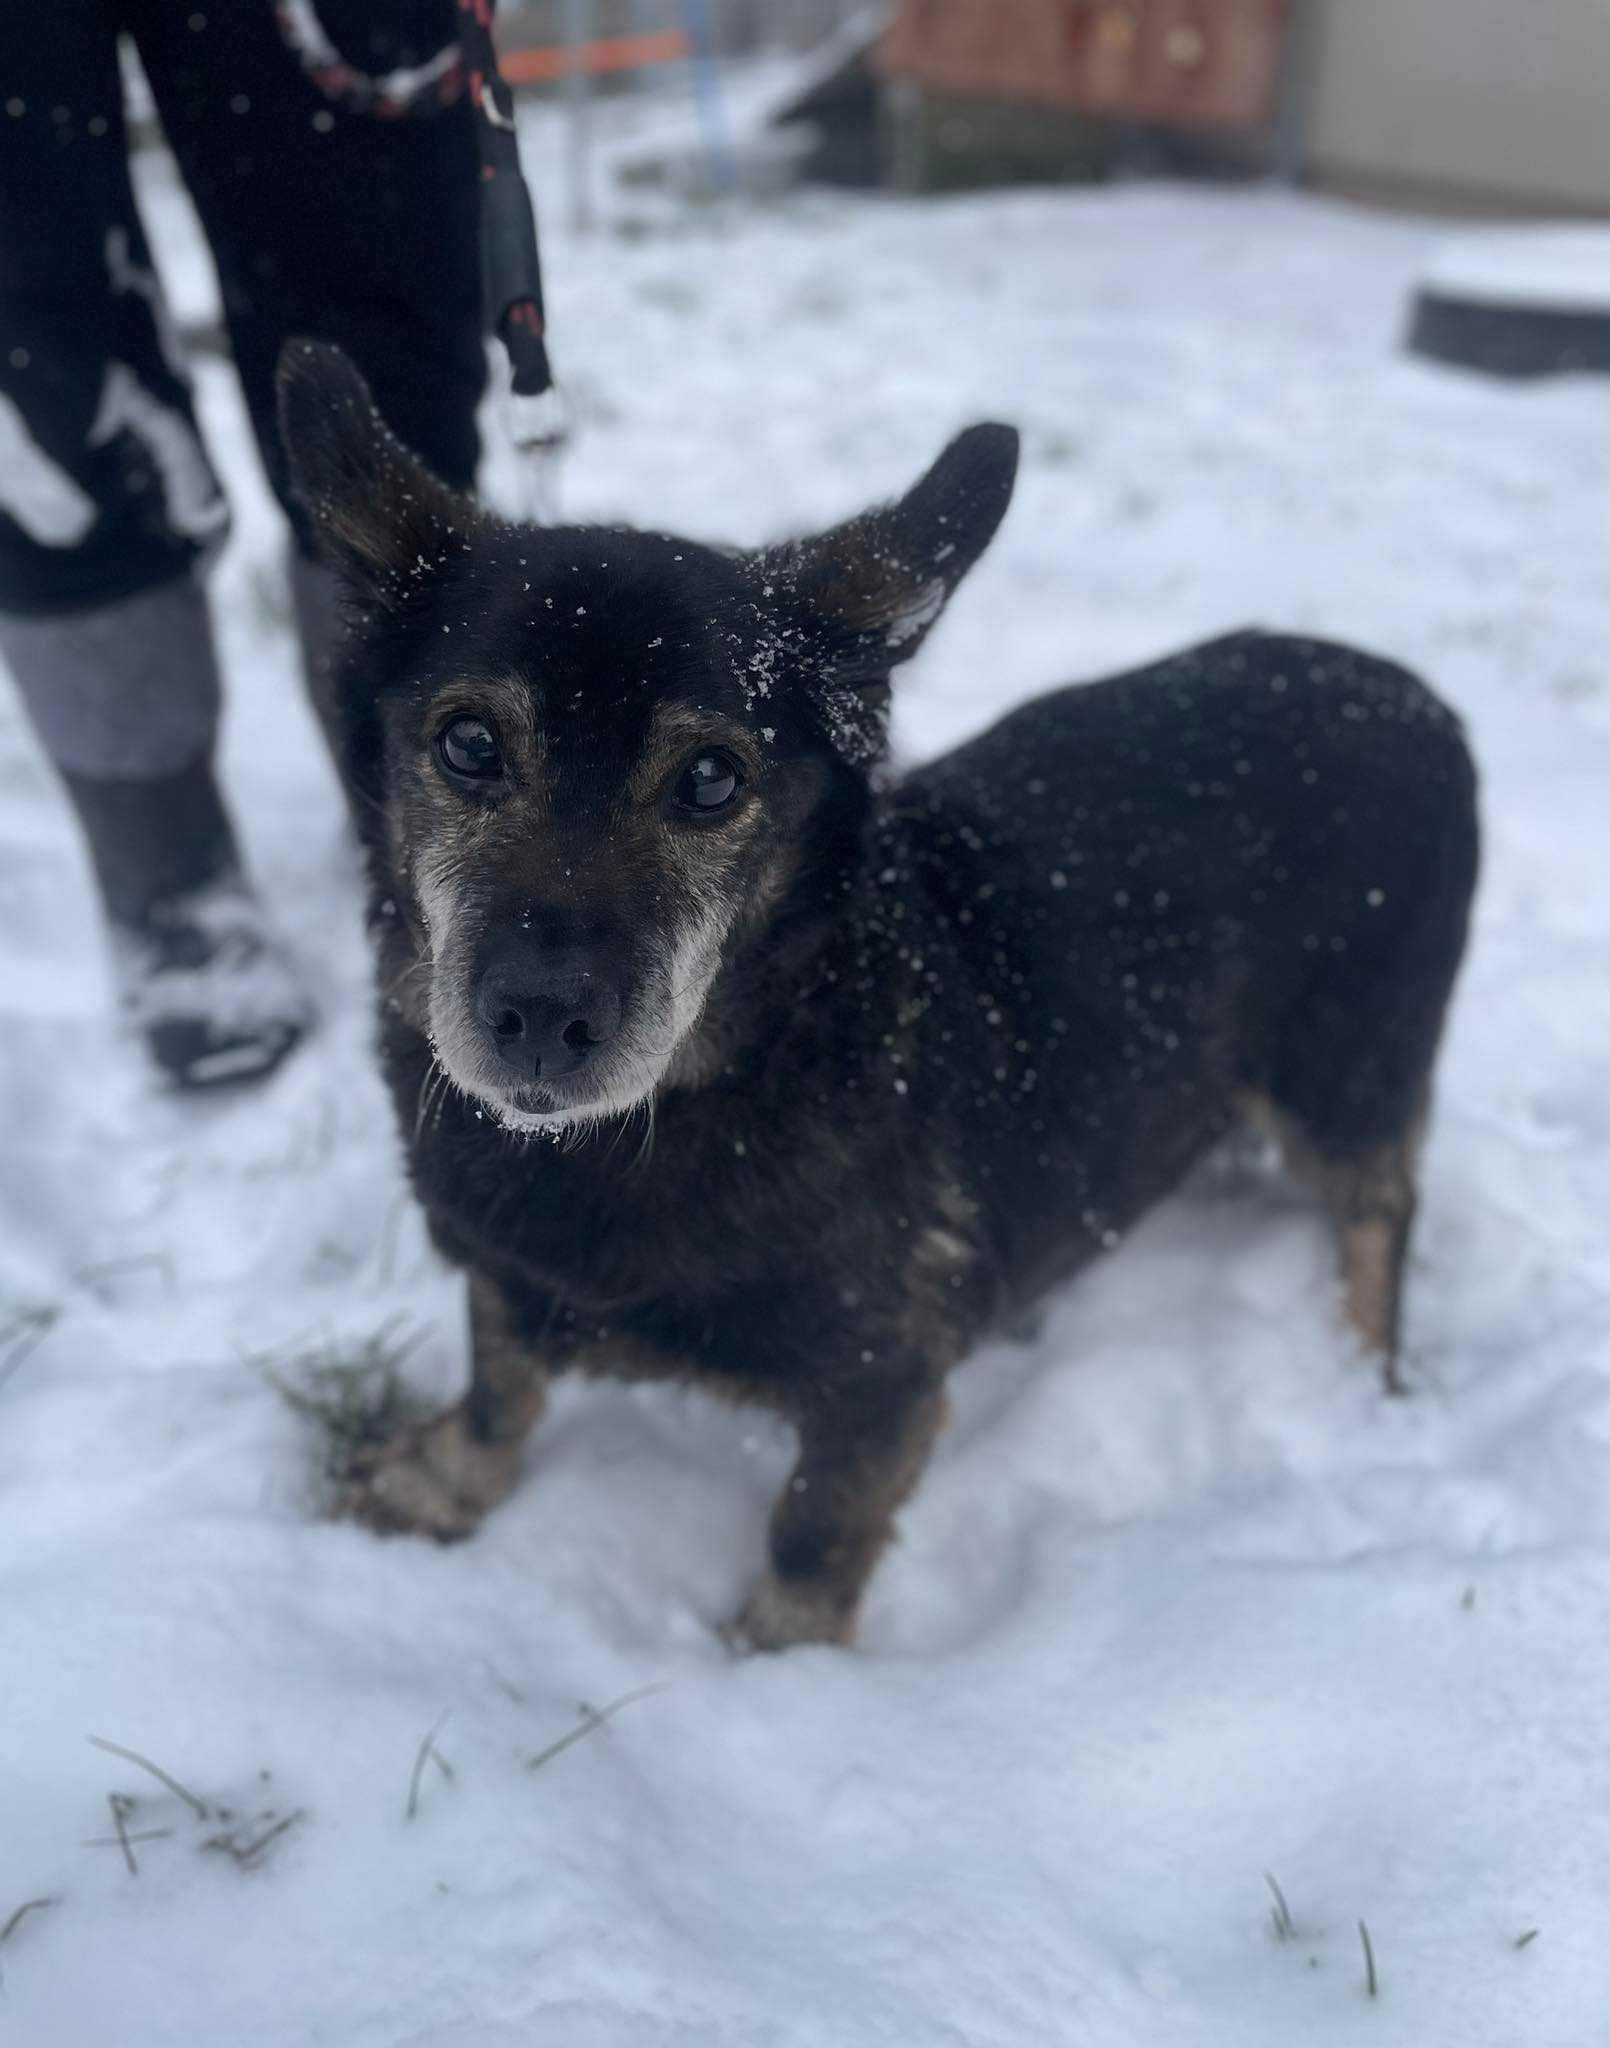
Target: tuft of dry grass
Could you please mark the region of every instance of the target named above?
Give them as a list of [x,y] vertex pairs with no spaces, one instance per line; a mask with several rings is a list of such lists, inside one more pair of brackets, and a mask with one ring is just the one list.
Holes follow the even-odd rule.
[[[165,1769],[141,1753],[97,1736],[85,1738],[95,1747],[136,1766],[187,1806],[198,1828],[211,1825],[215,1830],[198,1845],[205,1851],[227,1854],[240,1869],[256,1869],[268,1848],[305,1815],[303,1808],[282,1816],[272,1806],[247,1816],[222,1803],[205,1801]],[[172,1827],[130,1828],[140,1801],[128,1793],[114,1792],[107,1794],[114,1832],[109,1836],[91,1838],[86,1846],[119,1848],[131,1877],[139,1877],[140,1867],[134,1852],[135,1845],[172,1838]]]
[[253,1819],[241,1820],[207,1838],[200,1846],[205,1851],[226,1854],[242,1871],[259,1869],[266,1850],[305,1816],[305,1809],[297,1809],[283,1816],[276,1815],[273,1809],[267,1809]]
[[274,1364],[260,1357],[253,1361],[290,1408],[315,1427],[322,1440],[324,1477],[333,1484],[346,1482],[363,1454],[426,1414],[426,1406],[410,1395],[400,1379],[400,1369],[425,1336],[425,1328],[410,1325],[406,1315],[397,1314],[357,1341],[325,1340]]

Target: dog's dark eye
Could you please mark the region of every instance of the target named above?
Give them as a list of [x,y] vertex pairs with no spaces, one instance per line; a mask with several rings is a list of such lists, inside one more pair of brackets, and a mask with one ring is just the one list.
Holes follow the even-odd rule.
[[737,763],[726,753],[713,752],[697,756],[684,769],[675,787],[675,800],[683,808],[705,814],[720,810],[730,804],[738,792],[741,779]]
[[490,728],[480,719],[461,717],[448,724],[439,735],[438,746],[443,761],[454,774],[468,779],[485,780],[501,775],[503,766],[502,755],[495,737]]

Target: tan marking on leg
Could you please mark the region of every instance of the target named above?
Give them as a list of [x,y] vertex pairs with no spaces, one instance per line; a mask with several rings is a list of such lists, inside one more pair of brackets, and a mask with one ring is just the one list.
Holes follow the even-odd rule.
[[[946,1401],[937,1387],[915,1393],[896,1414],[857,1429],[854,1417],[842,1414],[801,1425],[800,1459],[774,1511],[770,1539],[773,1565],[756,1584],[735,1622],[724,1632],[734,1648],[773,1651],[808,1642],[848,1644],[854,1637],[861,1597],[870,1574],[893,1532],[893,1516],[917,1482],[946,1413]],[[816,1560],[808,1570],[793,1565],[802,1555]]]
[[549,1377],[545,1363],[517,1328],[502,1289],[484,1274],[471,1273],[468,1290],[472,1367],[470,1402],[478,1435],[487,1442],[521,1441],[540,1418],[547,1401]]
[[845,1609],[832,1591],[815,1581],[785,1582],[769,1570],[756,1582],[737,1618],[721,1632],[731,1647],[740,1654],[756,1651],[773,1652],[808,1643],[848,1646],[853,1639],[856,1623],[855,1607]]
[[1416,1172],[1430,1106],[1424,1099],[1404,1134],[1349,1159],[1331,1159],[1317,1148],[1305,1127],[1265,1097],[1247,1096],[1245,1106],[1252,1122],[1278,1140],[1288,1172],[1320,1196],[1336,1235],[1347,1319],[1367,1349],[1379,1359],[1387,1392],[1405,1392],[1398,1365],[1403,1276],[1416,1202]]
[[1339,1232],[1346,1316],[1366,1347],[1380,1358],[1386,1389],[1394,1394],[1404,1391],[1397,1364],[1403,1264],[1408,1232],[1408,1218],[1373,1217],[1344,1223]]

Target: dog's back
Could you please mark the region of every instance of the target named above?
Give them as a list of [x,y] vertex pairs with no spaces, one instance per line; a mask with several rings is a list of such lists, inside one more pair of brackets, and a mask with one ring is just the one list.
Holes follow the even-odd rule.
[[1387,661],[1317,641],[1243,632],[1117,678],[1040,697],[899,786],[884,821],[889,865],[918,885],[932,915],[925,969],[947,985],[946,1038],[921,1062],[929,1114],[959,1118],[980,1158],[1009,1299],[1110,1241],[1252,1100],[1271,1106],[1323,1161],[1356,1160],[1402,1140],[1420,1118],[1446,1001],[1462,950],[1476,861],[1474,774],[1457,720],[1419,681]]

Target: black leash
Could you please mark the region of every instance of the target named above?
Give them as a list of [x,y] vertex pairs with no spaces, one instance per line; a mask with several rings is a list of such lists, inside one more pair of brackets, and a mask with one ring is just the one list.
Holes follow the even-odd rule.
[[483,297],[489,327],[503,343],[511,363],[513,392],[520,397],[540,396],[554,385],[545,342],[545,321],[534,211],[520,168],[511,92],[500,72],[491,31],[492,0],[458,0],[461,45],[471,99],[476,112],[481,168],[481,238]]

